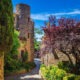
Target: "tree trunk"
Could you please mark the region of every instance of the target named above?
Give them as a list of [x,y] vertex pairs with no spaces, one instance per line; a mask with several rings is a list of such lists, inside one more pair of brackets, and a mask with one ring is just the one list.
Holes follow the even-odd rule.
[[66,53],[67,57],[68,57],[71,64],[73,65],[73,62],[69,55],[69,54]]
[[68,58],[71,64],[72,65],[73,65],[73,61],[71,59],[68,52],[67,54],[66,51],[63,51],[61,50]]

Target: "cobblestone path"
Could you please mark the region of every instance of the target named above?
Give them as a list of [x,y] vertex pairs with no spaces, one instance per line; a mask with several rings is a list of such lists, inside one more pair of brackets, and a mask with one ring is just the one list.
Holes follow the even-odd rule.
[[35,67],[31,72],[24,74],[13,76],[6,77],[5,80],[41,80],[41,76],[39,74],[40,62],[40,60],[36,58],[35,57],[34,61],[36,65],[36,69]]

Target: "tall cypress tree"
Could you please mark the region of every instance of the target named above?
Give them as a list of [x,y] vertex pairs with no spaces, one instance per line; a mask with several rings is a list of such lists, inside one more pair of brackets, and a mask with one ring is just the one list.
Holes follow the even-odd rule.
[[0,52],[4,51],[2,52],[10,50],[11,46],[13,42],[13,34],[14,30],[13,25],[14,27],[13,20],[13,11],[12,4],[11,0],[6,1],[8,0],[0,0]]
[[11,0],[0,0],[0,80],[4,80],[4,53],[7,53],[11,48],[13,41],[13,33],[14,31],[13,24],[14,26],[13,21],[13,11],[12,4]]

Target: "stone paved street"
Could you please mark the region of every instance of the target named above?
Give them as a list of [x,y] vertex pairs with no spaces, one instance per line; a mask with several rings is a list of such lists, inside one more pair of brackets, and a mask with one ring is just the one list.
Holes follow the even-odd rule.
[[40,63],[40,59],[36,59],[38,58],[34,59],[35,65],[36,63],[36,68],[34,68],[31,72],[24,74],[13,76],[6,77],[5,80],[41,80],[41,76],[39,74]]

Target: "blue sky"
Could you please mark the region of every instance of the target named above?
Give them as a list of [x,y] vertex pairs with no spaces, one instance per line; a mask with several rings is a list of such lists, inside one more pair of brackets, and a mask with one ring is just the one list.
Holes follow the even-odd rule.
[[41,27],[44,23],[44,21],[48,19],[48,16],[52,14],[53,15],[54,15],[58,18],[62,16],[68,16],[78,18],[80,17],[80,0],[12,0],[14,8],[14,12],[15,10],[16,4],[22,3],[30,5],[31,9],[31,16],[35,23],[35,27]]
[[58,18],[62,17],[61,16],[65,17],[63,16],[68,17],[72,17],[78,19],[80,18],[80,0],[12,0],[14,8],[14,12],[15,10],[16,4],[22,3],[30,5],[31,9],[31,18],[33,19],[35,23],[35,27],[42,28],[40,27],[44,25],[44,21],[47,20],[50,15],[54,15]]

